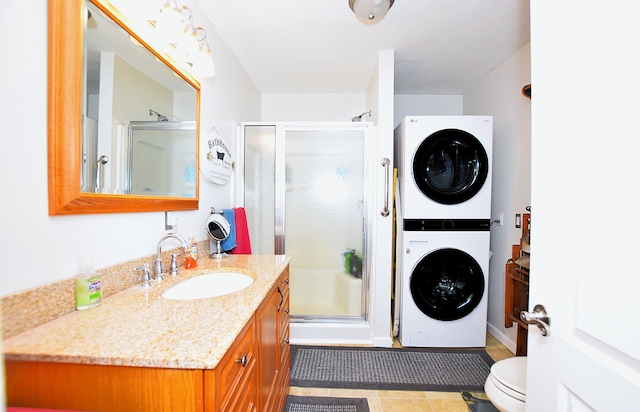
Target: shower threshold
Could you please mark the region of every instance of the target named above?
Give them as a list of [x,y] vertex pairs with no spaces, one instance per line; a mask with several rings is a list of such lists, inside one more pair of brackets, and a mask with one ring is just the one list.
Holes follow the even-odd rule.
[[303,318],[297,318],[292,316],[290,326],[290,343],[300,345],[373,345],[373,331],[370,324],[361,318],[315,318],[311,317]]

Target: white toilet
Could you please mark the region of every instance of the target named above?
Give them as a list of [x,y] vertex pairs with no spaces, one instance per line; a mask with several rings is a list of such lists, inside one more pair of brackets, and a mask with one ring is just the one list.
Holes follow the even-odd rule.
[[525,412],[527,356],[519,356],[498,361],[492,365],[489,377],[487,379],[484,386],[486,396],[496,408],[503,412]]

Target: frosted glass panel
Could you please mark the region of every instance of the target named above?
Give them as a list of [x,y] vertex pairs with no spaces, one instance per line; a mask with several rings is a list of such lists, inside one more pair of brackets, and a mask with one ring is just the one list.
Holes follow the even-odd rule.
[[[137,127],[132,126],[130,132],[131,161],[130,186],[130,193],[140,195],[186,197],[193,198],[196,194],[196,153],[193,143],[196,134],[195,124],[187,126],[168,122],[159,122],[151,128]],[[112,182],[121,180],[121,176],[127,175],[124,163],[120,168],[114,164],[111,173]]]
[[244,189],[245,201],[245,208],[247,215],[247,222],[251,239],[252,253],[257,254],[273,254],[275,249],[274,241],[275,235],[274,227],[275,207],[275,158],[276,126],[245,126],[244,134],[245,138],[245,185]]
[[293,257],[291,264],[291,314],[310,316],[361,316],[361,299],[363,266],[364,200],[364,133],[360,131],[285,131],[285,253]]

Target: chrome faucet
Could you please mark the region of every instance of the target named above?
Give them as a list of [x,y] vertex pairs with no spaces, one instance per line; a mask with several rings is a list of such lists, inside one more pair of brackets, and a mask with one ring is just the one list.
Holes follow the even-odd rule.
[[185,252],[189,252],[190,248],[186,241],[183,237],[178,234],[168,233],[163,236],[160,240],[157,247],[157,253],[155,261],[155,272],[154,279],[159,280],[164,280],[161,253],[161,248],[164,241],[170,238],[174,238],[180,242],[182,247]]

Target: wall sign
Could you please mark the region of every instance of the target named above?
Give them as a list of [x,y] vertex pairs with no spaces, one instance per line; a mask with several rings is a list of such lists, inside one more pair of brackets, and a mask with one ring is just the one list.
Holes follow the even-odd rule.
[[214,126],[201,141],[200,153],[201,157],[200,162],[200,170],[203,178],[209,182],[222,185],[228,183],[235,166],[228,148]]

